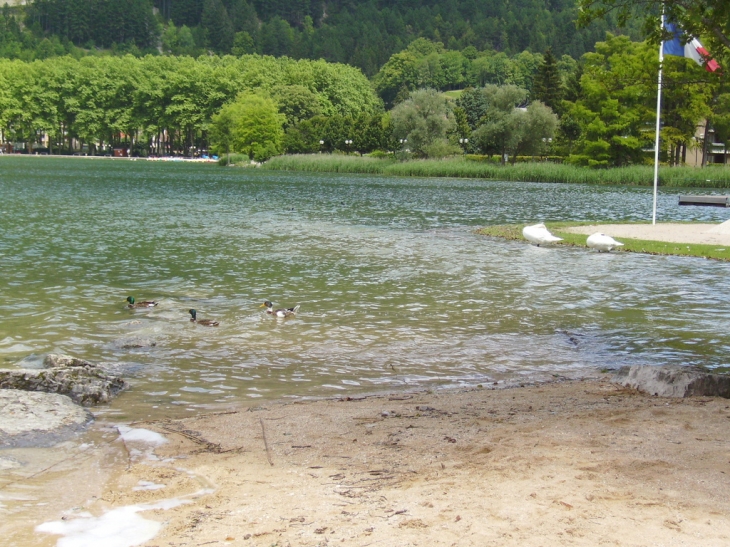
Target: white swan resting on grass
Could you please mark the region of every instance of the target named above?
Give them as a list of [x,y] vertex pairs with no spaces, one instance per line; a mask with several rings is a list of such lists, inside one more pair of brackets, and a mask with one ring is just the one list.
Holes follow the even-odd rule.
[[527,226],[523,229],[523,236],[529,241],[537,245],[552,243],[563,240],[560,238],[551,234],[544,224],[540,223],[535,225]]
[[624,244],[615,240],[611,237],[602,233],[594,233],[587,238],[587,246],[598,250],[599,252],[604,251],[608,252],[617,247],[623,246]]

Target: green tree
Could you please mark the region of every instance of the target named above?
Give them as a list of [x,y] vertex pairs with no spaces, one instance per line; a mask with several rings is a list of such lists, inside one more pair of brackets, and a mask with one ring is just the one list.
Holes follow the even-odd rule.
[[179,28],[174,25],[171,21],[164,31],[161,38],[163,52],[175,55],[185,55],[194,56],[202,51],[196,45],[193,34],[189,27],[183,25]]
[[203,6],[201,18],[201,26],[206,30],[210,46],[214,51],[224,53],[230,52],[233,45],[234,37],[234,29],[222,0],[205,0]]
[[550,49],[548,49],[545,54],[542,62],[539,66],[534,79],[531,96],[532,100],[540,101],[555,112],[559,112],[563,95],[563,88],[562,81],[557,64],[557,62]]
[[447,136],[453,129],[455,124],[449,103],[445,97],[437,91],[432,89],[425,89],[412,92],[409,99],[397,105],[391,112],[393,134],[396,139],[406,139],[410,150],[416,155],[424,157],[440,157],[458,152],[458,148],[448,143]]
[[488,92],[486,92],[484,87],[475,88],[470,87],[465,89],[456,101],[457,107],[463,110],[466,116],[467,123],[472,131],[477,128],[488,107],[491,96]]
[[519,134],[514,146],[510,152],[514,158],[518,155],[543,155],[548,153],[552,140],[555,135],[558,124],[558,117],[550,108],[539,101],[532,101],[525,110],[515,110]]
[[278,104],[279,112],[284,115],[286,119],[285,126],[296,125],[302,121],[309,119],[322,113],[322,108],[318,96],[307,87],[300,85],[281,85],[272,88],[272,96]]
[[470,84],[477,87],[481,87],[487,84],[505,85],[514,81],[513,75],[515,70],[513,61],[503,51],[495,54],[486,54],[475,59],[471,64],[468,74]]
[[357,118],[354,123],[354,149],[362,153],[368,153],[377,150],[390,150],[394,148],[391,120],[389,114],[382,114],[378,113],[373,115],[365,114]]
[[[656,100],[656,75],[658,71],[658,60],[654,46],[647,43],[631,42],[626,36],[613,36],[609,34],[606,41],[596,43],[596,52],[584,55],[584,69],[580,84],[580,99],[566,106],[571,118],[581,124],[580,136],[570,161],[593,166],[619,166],[643,162],[649,158],[644,150],[653,147]],[[681,58],[668,57],[665,61],[665,77],[662,144],[672,162],[680,161],[695,132],[696,125],[702,117],[709,115],[708,103],[712,94],[712,86],[704,83],[702,68]]]
[[236,109],[232,108],[223,108],[221,111],[213,116],[210,131],[210,139],[216,152],[220,155],[226,153],[227,164],[230,158],[231,149],[234,145],[237,121]]
[[281,153],[284,134],[283,130],[284,116],[279,113],[276,103],[272,99],[257,94],[247,93],[241,93],[234,102],[226,105],[212,119],[213,130],[212,134],[217,140],[212,141],[214,147],[220,151],[227,149],[246,154],[257,161],[264,161],[274,155]]
[[638,14],[644,17],[644,34],[652,37],[654,43],[658,43],[661,38],[659,19],[660,14],[664,12],[668,20],[676,22],[688,33],[695,36],[706,36],[711,38],[713,42],[730,50],[730,4],[725,0],[647,0],[638,4],[632,0],[578,0],[579,12],[578,21],[584,26],[611,13],[617,14],[619,25],[625,25]]
[[376,91],[383,99],[386,104],[390,105],[394,104],[396,97],[401,89],[403,88],[409,92],[415,89],[416,83],[418,79],[418,71],[417,67],[419,58],[416,54],[408,51],[404,51],[393,55],[373,79],[373,83]]
[[503,161],[506,154],[511,155],[517,148],[523,138],[523,126],[524,112],[518,110],[518,106],[526,101],[528,94],[526,90],[513,85],[498,86],[489,84],[481,92],[487,105],[478,126],[472,135],[472,143],[484,153],[489,154],[498,154]]
[[246,31],[240,31],[235,34],[231,53],[236,56],[242,56],[242,55],[254,53],[255,44],[251,35]]

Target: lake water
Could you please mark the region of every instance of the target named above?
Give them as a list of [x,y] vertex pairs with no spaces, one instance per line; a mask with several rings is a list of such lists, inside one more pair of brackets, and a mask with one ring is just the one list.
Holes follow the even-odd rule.
[[[601,254],[580,248],[543,248],[475,235],[475,228],[489,224],[567,220],[650,221],[651,188],[635,188],[270,172],[188,164],[76,159],[0,157],[0,362],[36,366],[46,352],[62,352],[93,361],[118,363],[133,386],[104,411],[119,418],[172,415],[217,405],[284,397],[321,397],[413,387],[433,388],[512,380],[533,375],[579,375],[588,371],[634,363],[726,366],[730,358],[730,283],[727,264],[699,259],[621,253]],[[659,221],[692,220],[720,223],[730,217],[727,209],[677,206],[677,191],[661,191],[658,212]],[[264,315],[259,305],[267,298],[282,306],[302,305],[296,319],[276,320]],[[126,296],[161,301],[153,310],[128,310]],[[198,317],[220,320],[218,329],[190,323],[189,308],[198,309]]]

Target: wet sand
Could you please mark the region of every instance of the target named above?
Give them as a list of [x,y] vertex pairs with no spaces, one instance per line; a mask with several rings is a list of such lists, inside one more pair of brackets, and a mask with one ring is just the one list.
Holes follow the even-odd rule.
[[[648,396],[611,384],[606,374],[592,379],[511,388],[409,393],[308,402],[273,403],[216,414],[134,425],[163,433],[170,441],[154,450],[160,460],[142,457],[132,444],[101,496],[88,502],[84,508],[95,514],[117,507],[183,497],[190,503],[170,509],[145,511],[140,515],[164,523],[161,532],[145,546],[222,545],[271,547],[341,545],[415,546],[686,545],[718,546],[730,544],[730,464],[730,400],[715,398],[668,399]],[[138,484],[165,484],[164,490],[132,490]]]

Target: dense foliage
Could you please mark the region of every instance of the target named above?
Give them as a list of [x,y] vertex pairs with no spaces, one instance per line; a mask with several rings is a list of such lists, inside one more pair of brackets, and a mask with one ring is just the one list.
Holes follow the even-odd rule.
[[[373,79],[374,86],[387,105],[395,104],[407,98],[409,93],[417,89],[428,88],[436,89],[441,91],[483,86],[487,84],[505,85],[511,84],[530,91],[532,87],[534,77],[543,60],[543,54],[524,51],[511,57],[502,52],[479,52],[474,48],[458,51],[445,49],[442,44],[419,38],[410,44],[406,49],[391,56]],[[565,54],[560,61],[555,61],[556,70],[566,77],[574,70],[577,62]]]
[[580,12],[579,22],[583,25],[588,25],[595,21],[609,16],[616,17],[619,25],[626,26],[637,15],[643,15],[643,33],[652,38],[653,43],[658,43],[662,38],[659,21],[660,16],[663,12],[668,20],[678,23],[682,29],[690,35],[702,37],[707,45],[717,53],[723,48],[730,50],[730,4],[725,0],[647,0],[638,3],[633,0],[579,0]]
[[[632,42],[625,37],[609,35],[607,40],[596,44],[596,52],[585,55],[579,95],[574,102],[566,104],[567,119],[576,121],[579,127],[575,140],[573,161],[590,166],[619,166],[642,163],[651,159],[646,151],[653,148],[658,64],[658,55],[655,47],[645,42]],[[712,97],[722,86],[721,77],[711,75],[708,80],[704,70],[689,59],[667,57],[664,64],[663,119],[661,137],[667,161],[679,164],[688,147],[692,145],[698,122],[712,114],[710,106]]]
[[141,59],[128,55],[121,57],[87,57],[77,60],[70,57],[60,57],[28,63],[20,61],[0,61],[0,129],[5,140],[26,143],[27,147],[39,142],[44,133],[50,137],[50,147],[70,150],[71,138],[103,146],[124,143],[131,148],[139,148],[138,153],[190,153],[193,148],[206,148],[212,116],[243,91],[255,91],[265,95],[304,95],[317,101],[316,113],[353,118],[378,112],[382,108],[369,83],[360,71],[352,67],[319,61],[280,59],[262,56],[181,58],[148,56]]
[[[196,56],[209,53],[241,55],[254,53],[297,58],[323,59],[358,66],[369,76],[374,75],[389,58],[419,37],[442,43],[449,51],[461,51],[473,58],[475,52],[502,52],[511,57],[522,51],[543,52],[549,47],[558,58],[567,55],[578,58],[616,26],[601,19],[577,31],[573,20],[577,17],[576,0],[323,0],[33,0],[12,9],[14,23],[7,29],[0,24],[0,56],[30,60],[54,55],[92,53],[100,47],[138,55],[162,52],[167,54]],[[633,28],[632,36],[639,37]]]
[[234,152],[242,153],[257,161],[264,161],[282,152],[283,130],[284,116],[278,112],[278,106],[274,100],[266,96],[253,93],[241,93],[234,102],[224,105],[220,112],[212,117],[211,144],[219,154]]
[[552,110],[539,101],[527,102],[528,92],[523,89],[513,85],[498,86],[490,84],[482,88],[466,90],[456,102],[458,106],[464,113],[464,118],[470,132],[469,150],[499,157],[503,163],[509,157],[514,162],[517,155],[539,155],[547,153],[558,124],[558,119]]
[[38,24],[45,34],[54,35],[72,42],[77,45],[94,45],[109,48],[112,44],[133,43],[141,48],[154,47],[159,31],[158,24],[154,17],[149,0],[34,0],[27,10],[27,22]]
[[404,148],[421,157],[442,157],[455,154],[459,150],[454,145],[449,143],[448,137],[455,127],[455,122],[449,102],[443,95],[432,89],[425,89],[412,92],[406,100],[400,103],[392,110],[391,117],[394,137],[403,143]]

